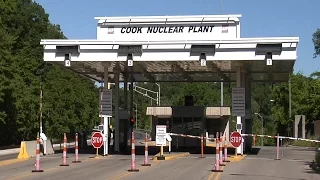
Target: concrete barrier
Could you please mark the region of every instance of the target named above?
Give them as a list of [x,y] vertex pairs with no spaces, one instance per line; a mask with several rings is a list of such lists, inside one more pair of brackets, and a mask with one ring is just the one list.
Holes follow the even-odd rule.
[[21,142],[20,151],[17,158],[20,159],[29,159],[29,156],[26,150],[26,143],[23,141]]
[[47,149],[46,154],[47,152],[46,156],[47,155],[54,154],[54,151],[53,146],[51,142],[51,140],[47,140],[46,143],[46,147]]
[[[24,141],[26,145],[26,151],[29,156],[29,158],[37,156],[36,155],[36,142],[35,140],[33,141]],[[42,152],[41,155],[43,155]]]

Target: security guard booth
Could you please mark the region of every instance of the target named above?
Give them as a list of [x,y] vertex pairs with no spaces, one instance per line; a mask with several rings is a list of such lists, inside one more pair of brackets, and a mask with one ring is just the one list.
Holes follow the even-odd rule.
[[[215,107],[193,106],[193,98],[189,96],[186,96],[185,101],[185,106],[161,107],[147,107],[147,115],[152,115],[152,129],[151,136],[152,140],[155,140],[156,130],[157,125],[167,125],[167,132],[189,135],[199,136],[208,134],[211,137],[216,135],[216,132],[224,132],[227,136],[227,142],[229,139],[229,127],[230,107]],[[199,139],[172,136],[172,147],[199,147],[201,142]]]

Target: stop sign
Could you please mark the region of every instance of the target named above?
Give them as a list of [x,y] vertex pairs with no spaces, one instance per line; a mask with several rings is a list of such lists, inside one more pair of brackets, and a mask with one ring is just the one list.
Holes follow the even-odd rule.
[[103,144],[103,136],[100,132],[97,132],[93,133],[93,134],[91,138],[91,143],[94,148],[100,148]]
[[240,146],[242,142],[242,137],[240,133],[238,132],[232,132],[230,138],[230,142],[234,148],[236,148]]

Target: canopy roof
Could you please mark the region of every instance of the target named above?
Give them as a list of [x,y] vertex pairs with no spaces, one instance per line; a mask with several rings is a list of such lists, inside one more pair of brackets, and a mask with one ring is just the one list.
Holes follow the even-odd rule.
[[[299,38],[295,37],[244,38],[240,38],[240,32],[239,15],[231,15],[219,16],[211,15],[209,16],[190,16],[126,17],[98,17],[97,39],[91,40],[41,40],[40,44],[44,46],[44,61],[59,65],[64,66],[66,54],[70,54],[71,66],[66,68],[89,77],[97,81],[103,81],[104,67],[108,67],[110,82],[114,82],[114,74],[120,71],[120,81],[124,81],[123,73],[127,71],[128,53],[132,54],[133,65],[132,72],[135,82],[185,82],[189,81],[200,82],[236,81],[236,70],[238,66],[251,75],[252,80],[257,82],[278,82],[287,81],[297,57],[296,51]],[[267,65],[266,59],[271,53],[272,65]],[[123,47],[130,47],[139,48],[129,52],[127,48],[124,54]],[[176,27],[181,28],[181,32],[173,31]],[[205,59],[205,65],[201,66],[201,59]],[[138,33],[132,33],[135,27]],[[156,33],[155,28],[159,28]]]

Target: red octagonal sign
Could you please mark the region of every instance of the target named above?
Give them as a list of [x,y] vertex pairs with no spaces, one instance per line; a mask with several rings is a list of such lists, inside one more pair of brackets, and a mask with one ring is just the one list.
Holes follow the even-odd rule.
[[230,142],[234,148],[236,148],[240,146],[242,142],[242,137],[240,133],[238,132],[232,132],[230,138]]
[[94,148],[101,148],[103,144],[103,136],[100,132],[97,132],[93,133],[93,134],[91,138],[91,143]]

